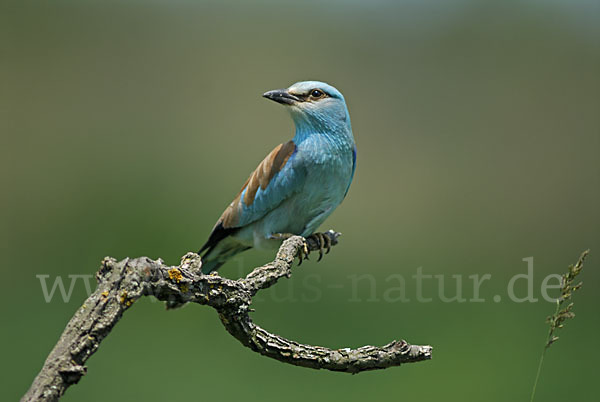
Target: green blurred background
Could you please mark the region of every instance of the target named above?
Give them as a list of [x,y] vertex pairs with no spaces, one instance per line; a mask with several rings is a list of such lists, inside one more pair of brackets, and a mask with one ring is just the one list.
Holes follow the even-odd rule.
[[[341,243],[321,263],[309,262],[256,300],[254,318],[259,325],[294,340],[336,348],[386,343],[396,338],[434,346],[434,360],[355,376],[291,367],[247,350],[224,331],[213,309],[195,305],[167,313],[161,303],[148,299],[135,304],[88,363],[88,375],[65,393],[64,401],[189,400],[372,400],[525,401],[529,395],[547,328],[544,319],[554,310],[551,302],[513,303],[505,295],[510,277],[527,270],[522,258],[535,257],[535,297],[544,276],[564,271],[586,247],[593,250],[583,274],[584,288],[575,296],[575,317],[548,353],[538,390],[538,401],[596,401],[599,317],[600,189],[600,7],[598,1],[304,1],[216,2],[132,1],[25,1],[0,3],[0,146],[1,356],[2,400],[15,400],[25,392],[72,314],[87,296],[81,281],[66,304],[58,294],[46,304],[37,275],[63,276],[94,273],[105,254],[120,258],[145,255],[175,264],[187,250],[197,250],[246,177],[267,152],[293,135],[293,125],[282,107],[261,98],[262,92],[307,79],[321,79],[338,87],[347,98],[358,148],[356,179],[345,201],[323,226],[344,232]],[[450,275],[463,275],[465,297],[471,297],[468,275],[493,275],[482,287],[483,303],[442,303],[437,295],[437,282],[428,281],[423,292],[434,301],[419,304],[411,277],[420,266],[425,274],[446,275],[446,295],[454,294]],[[271,258],[269,253],[248,252],[221,270],[225,276],[236,277]],[[406,277],[408,303],[385,301],[383,295],[397,284],[387,279],[394,273]],[[369,278],[352,287],[352,278],[367,273],[375,283],[373,296]],[[516,293],[527,290],[521,280]]]

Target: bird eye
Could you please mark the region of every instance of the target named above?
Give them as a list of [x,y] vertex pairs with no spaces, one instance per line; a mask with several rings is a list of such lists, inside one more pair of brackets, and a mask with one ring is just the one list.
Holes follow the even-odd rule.
[[323,96],[325,95],[322,91],[317,89],[313,89],[311,92],[311,97],[319,99],[318,98],[324,97]]

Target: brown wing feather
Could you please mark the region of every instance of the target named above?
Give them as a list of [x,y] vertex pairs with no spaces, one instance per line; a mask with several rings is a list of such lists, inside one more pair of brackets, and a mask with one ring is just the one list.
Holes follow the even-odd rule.
[[242,188],[239,195],[241,197],[243,190],[247,188],[243,201],[246,206],[250,206],[254,201],[254,199],[259,188],[266,189],[268,185],[277,172],[279,172],[285,164],[295,149],[295,145],[293,141],[291,141],[279,145],[265,157],[248,179]]
[[[281,170],[297,147],[292,140],[275,147],[262,161],[246,181],[237,195],[220,217],[212,231],[206,244],[202,247],[201,251],[205,249],[213,246],[225,237],[227,237],[238,225],[242,208],[242,201],[247,207],[253,204],[258,188],[265,190],[277,172]],[[241,197],[244,192],[244,198]]]

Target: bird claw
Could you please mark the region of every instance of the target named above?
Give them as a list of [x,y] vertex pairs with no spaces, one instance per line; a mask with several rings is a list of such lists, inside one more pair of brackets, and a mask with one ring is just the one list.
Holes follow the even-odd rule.
[[319,257],[317,260],[317,262],[321,260],[323,256],[325,248],[326,250],[325,254],[329,253],[331,249],[331,238],[326,234],[320,232],[316,232],[309,236],[308,238],[313,240],[319,247]]
[[[332,244],[332,240],[330,236],[326,233],[316,232],[305,238],[301,247],[298,253],[298,258],[299,260],[298,265],[301,265],[304,260],[309,260],[310,250],[309,244],[308,242],[309,240],[313,242],[317,245],[319,251],[319,255],[317,262],[321,260],[324,254],[328,254],[330,252]],[[295,235],[289,233],[274,233],[269,236],[270,239],[277,240],[285,240]]]
[[301,248],[298,253],[299,262],[298,265],[299,266],[301,265],[304,259],[309,260],[310,248],[309,250],[308,244],[306,240],[304,240]]

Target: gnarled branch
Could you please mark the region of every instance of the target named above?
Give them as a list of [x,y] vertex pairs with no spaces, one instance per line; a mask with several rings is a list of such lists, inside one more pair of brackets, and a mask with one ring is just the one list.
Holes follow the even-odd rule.
[[[167,266],[160,259],[156,261],[143,257],[118,261],[108,257],[104,259],[97,275],[98,287],[78,310],[68,324],[22,401],[57,401],[70,385],[77,383],[86,372],[85,362],[96,350],[125,312],[138,298],[151,295],[167,303],[167,307],[176,307],[190,302],[208,305],[216,309],[227,331],[244,345],[261,354],[283,362],[305,367],[353,373],[396,366],[405,363],[430,359],[432,350],[430,346],[411,345],[404,341],[394,341],[382,347],[366,346],[356,349],[345,348],[336,350],[318,346],[304,345],[270,333],[253,323],[249,315],[252,298],[257,292],[273,285],[282,277],[290,277],[293,261],[303,244],[304,238],[295,236],[283,242],[274,261],[255,269],[244,278],[237,280],[227,279],[215,274],[205,275],[200,272],[201,260],[196,253],[188,253],[183,257],[180,265],[175,267]],[[331,239],[332,246],[336,244],[339,233],[330,231],[325,234]],[[318,245],[311,239],[307,239],[309,250],[318,250]]]

